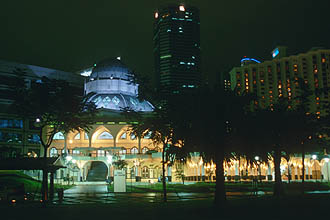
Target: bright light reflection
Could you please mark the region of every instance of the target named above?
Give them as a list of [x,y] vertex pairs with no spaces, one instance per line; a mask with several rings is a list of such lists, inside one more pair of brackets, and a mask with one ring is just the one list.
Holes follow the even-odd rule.
[[185,11],[185,7],[182,5],[180,6],[179,7],[180,12],[181,11]]
[[71,161],[72,160],[72,156],[67,156],[66,159],[67,161]]
[[315,159],[313,160],[317,159],[317,156],[316,155],[312,155],[312,159]]

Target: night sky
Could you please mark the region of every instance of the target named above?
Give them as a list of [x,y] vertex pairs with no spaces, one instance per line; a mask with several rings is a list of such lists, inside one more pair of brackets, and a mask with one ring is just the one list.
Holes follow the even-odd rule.
[[88,1],[84,0],[49,1],[41,0],[0,0],[0,59],[69,71],[76,71],[90,66],[94,63],[108,57],[121,56],[123,61],[135,71],[153,76],[153,30],[154,12],[158,6],[170,2],[183,2],[196,6],[200,9],[201,27],[202,72],[212,80],[216,73],[229,71],[233,66],[238,66],[240,60],[244,55],[262,60],[271,59],[270,51],[277,45],[287,45],[289,54],[295,54],[306,51],[313,47],[318,46],[330,49],[330,0],[324,0],[197,0],[175,1],[157,0],[92,0]]

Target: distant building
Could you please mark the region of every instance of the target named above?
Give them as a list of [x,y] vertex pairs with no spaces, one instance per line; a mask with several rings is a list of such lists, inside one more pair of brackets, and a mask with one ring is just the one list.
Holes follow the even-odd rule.
[[285,56],[286,47],[279,47],[273,51],[273,60],[266,61],[262,62],[248,63],[239,67],[235,67],[230,71],[231,87],[233,90],[236,86],[239,92],[247,91],[248,92],[255,92],[261,98],[254,104],[262,106],[272,106],[280,96],[286,97],[291,101],[297,94],[297,89],[299,85],[295,82],[298,78],[302,78],[306,84],[308,84],[314,92],[314,102],[312,106],[310,106],[310,111],[315,112],[318,114],[324,113],[329,111],[329,109],[323,109],[321,103],[329,104],[329,94],[318,95],[317,90],[329,87],[330,85],[330,50],[318,48],[297,55],[289,56]]
[[83,84],[84,80],[81,76],[74,74],[57,70],[31,65],[17,63],[0,60],[0,75],[1,79],[0,84],[0,158],[7,157],[14,157],[22,155],[40,156],[40,145],[39,130],[34,127],[35,119],[24,119],[12,114],[9,108],[13,101],[13,86],[15,83],[15,78],[20,77],[24,78],[27,85],[31,85],[31,83],[36,82],[44,76],[53,79],[64,80],[81,89],[81,94],[83,94]]
[[181,93],[179,92],[190,90],[199,86],[201,82],[201,65],[200,32],[200,22],[199,11],[197,8],[183,5],[171,5],[160,8],[155,14],[154,29],[154,50],[156,82],[156,86],[170,93]]

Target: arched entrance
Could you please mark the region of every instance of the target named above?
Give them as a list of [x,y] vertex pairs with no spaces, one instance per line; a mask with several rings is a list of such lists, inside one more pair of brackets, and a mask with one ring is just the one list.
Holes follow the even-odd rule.
[[86,181],[96,182],[94,181],[104,181],[107,179],[108,173],[108,168],[106,164],[104,162],[100,161],[91,161],[85,164],[84,168],[87,170]]

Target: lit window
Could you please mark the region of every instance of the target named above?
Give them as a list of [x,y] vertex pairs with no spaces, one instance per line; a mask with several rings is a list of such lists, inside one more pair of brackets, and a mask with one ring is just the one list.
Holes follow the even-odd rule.
[[72,154],[77,155],[81,154],[80,153],[80,151],[78,150],[74,150],[73,149]]
[[120,139],[126,139],[127,137],[127,133],[126,132],[124,133],[120,136]]
[[138,149],[135,147],[134,147],[130,150],[131,154],[137,154],[138,153]]
[[74,138],[74,140],[80,140],[80,133],[77,133]]
[[97,139],[102,140],[113,139],[113,136],[108,132],[105,131],[103,132],[99,135]]
[[180,6],[179,7],[180,12],[181,11],[185,11],[185,7],[182,5]]
[[151,137],[152,132],[150,130],[146,135],[145,134],[143,138],[146,139],[150,139]]
[[148,153],[146,152],[150,150],[146,147],[145,146],[142,150],[142,151],[143,154]]
[[98,150],[97,152],[97,156],[105,156],[105,151],[103,150]]
[[125,149],[122,150],[121,151],[120,149],[119,154],[124,155],[127,153],[127,150]]
[[135,134],[131,134],[130,138],[131,140],[135,140],[136,138]]
[[54,138],[52,139],[57,140],[64,140],[64,136],[62,132],[57,132],[54,136]]
[[51,148],[50,151],[50,157],[57,157],[58,156],[58,152],[56,148]]

